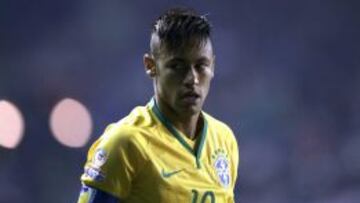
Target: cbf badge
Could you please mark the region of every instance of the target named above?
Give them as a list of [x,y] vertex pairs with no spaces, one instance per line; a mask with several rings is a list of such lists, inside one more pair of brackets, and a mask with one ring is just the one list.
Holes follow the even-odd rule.
[[104,165],[107,159],[107,154],[105,150],[100,148],[100,149],[97,150],[93,158],[92,163],[93,167],[98,169],[103,165]]
[[84,172],[86,176],[96,181],[101,181],[105,179],[105,175],[104,174],[101,170],[101,165],[102,167],[105,163],[107,159],[107,154],[105,150],[100,148],[101,149],[97,149],[93,157],[90,165],[86,167]]
[[219,183],[225,188],[229,186],[231,178],[230,177],[230,173],[228,157],[225,151],[221,149],[217,149],[219,150],[215,150],[214,154],[212,156],[213,161],[214,159],[213,166],[214,168],[218,178]]

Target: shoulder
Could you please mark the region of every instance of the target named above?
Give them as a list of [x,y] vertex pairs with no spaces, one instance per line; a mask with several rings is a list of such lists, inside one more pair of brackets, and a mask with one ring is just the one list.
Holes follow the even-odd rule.
[[154,120],[151,115],[148,108],[145,106],[138,106],[133,109],[128,115],[117,122],[109,125],[106,129],[103,136],[108,137],[114,139],[137,139],[142,137],[141,135],[147,134],[147,133],[155,124]]
[[227,124],[222,121],[221,121],[214,117],[204,112],[203,113],[203,114],[208,123],[209,127],[217,131],[221,132],[225,132],[225,133],[230,135],[234,135],[232,130]]
[[233,144],[237,144],[236,137],[234,134],[234,133],[230,127],[225,123],[214,117],[204,112],[203,113],[203,114],[208,123],[208,129],[212,131],[216,135],[218,139],[224,140],[227,142],[229,141],[233,143]]
[[152,119],[147,111],[146,107],[137,107],[132,110],[130,114],[125,117],[117,122],[108,125],[103,133],[94,144],[98,148],[104,148],[112,151],[117,148],[129,149],[136,150],[144,151],[146,148],[148,142],[147,139],[149,132],[153,123]]

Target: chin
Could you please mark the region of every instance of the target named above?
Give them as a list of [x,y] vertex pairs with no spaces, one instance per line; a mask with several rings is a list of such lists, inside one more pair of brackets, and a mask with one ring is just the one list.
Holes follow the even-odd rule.
[[201,113],[201,105],[187,105],[185,106],[181,106],[183,107],[179,108],[179,113],[183,115],[190,116],[198,114],[200,111]]

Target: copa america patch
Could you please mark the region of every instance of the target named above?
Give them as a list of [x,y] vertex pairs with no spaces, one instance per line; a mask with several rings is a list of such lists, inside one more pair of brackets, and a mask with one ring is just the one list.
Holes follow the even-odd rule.
[[93,180],[97,181],[101,181],[105,179],[105,175],[98,169],[90,167],[86,167],[84,173],[85,175]]
[[96,151],[92,161],[92,164],[91,164],[94,168],[98,169],[105,164],[105,163],[107,159],[107,154],[105,150],[100,148]]
[[219,149],[215,151],[214,155],[212,155],[213,160],[214,158],[214,163],[213,165],[219,182],[223,187],[227,188],[230,184],[231,179],[230,174],[229,163],[226,152],[224,150],[220,149]]

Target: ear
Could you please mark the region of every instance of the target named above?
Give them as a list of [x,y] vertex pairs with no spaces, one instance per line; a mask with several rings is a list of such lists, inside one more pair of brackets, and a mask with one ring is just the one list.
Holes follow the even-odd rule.
[[150,54],[146,53],[145,52],[143,59],[143,61],[146,73],[149,77],[153,78],[156,74],[156,64],[154,59]]

